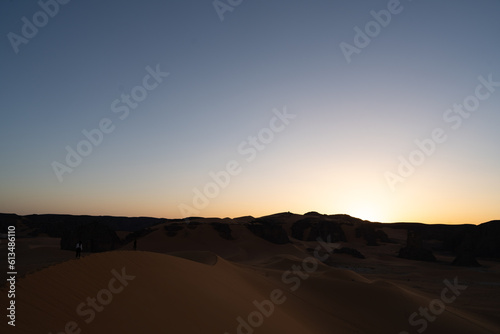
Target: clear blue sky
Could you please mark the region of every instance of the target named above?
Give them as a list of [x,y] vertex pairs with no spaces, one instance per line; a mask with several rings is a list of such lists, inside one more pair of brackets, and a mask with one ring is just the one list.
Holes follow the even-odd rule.
[[[218,13],[212,1],[70,1],[66,4],[42,0],[50,17],[36,1],[3,1],[0,5],[2,35],[0,73],[0,212],[95,214],[166,217],[263,215],[281,211],[343,213],[376,221],[422,221],[436,223],[477,223],[500,218],[500,131],[500,87],[484,81],[500,82],[500,2],[496,1],[396,1],[283,1],[243,0],[237,7],[220,0]],[[67,146],[76,151],[80,142],[80,149],[87,153],[74,168],[67,165]],[[346,58],[341,45],[357,46],[357,51]],[[453,110],[453,105],[467,102],[472,112]],[[424,140],[429,154],[419,152],[415,140]],[[86,140],[83,129],[95,134],[96,146]],[[209,174],[229,168],[231,172],[218,173],[218,185]],[[441,131],[432,145],[427,140],[435,130]],[[104,122],[102,139],[93,129],[97,129]],[[127,104],[123,95],[141,100]],[[356,36],[355,26],[363,32],[373,35]],[[378,13],[381,23],[376,23],[371,11]],[[154,78],[149,72],[162,72]]]

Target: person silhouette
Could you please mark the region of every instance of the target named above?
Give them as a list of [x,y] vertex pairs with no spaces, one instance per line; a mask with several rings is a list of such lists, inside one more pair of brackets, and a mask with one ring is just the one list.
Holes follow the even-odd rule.
[[135,239],[133,245],[133,249],[136,250],[137,248],[137,239]]
[[82,242],[80,239],[76,245],[76,258],[79,259],[81,255],[81,252],[83,248]]

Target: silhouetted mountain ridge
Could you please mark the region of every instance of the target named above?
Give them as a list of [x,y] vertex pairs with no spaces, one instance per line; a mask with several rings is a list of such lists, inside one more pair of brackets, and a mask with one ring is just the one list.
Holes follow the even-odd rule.
[[[47,214],[22,216],[14,214],[0,214],[0,233],[6,233],[8,225],[16,224],[16,234],[18,238],[33,237],[43,234],[53,237],[61,238],[61,248],[72,249],[78,238],[90,239],[88,248],[100,251],[118,248],[125,243],[150,232],[153,227],[159,224],[178,225],[181,230],[196,220],[197,224],[209,223],[216,228],[222,237],[231,240],[231,224],[242,224],[257,236],[273,243],[282,244],[291,242],[290,238],[306,241],[330,238],[331,242],[339,242],[348,241],[345,232],[346,228],[354,228],[356,237],[364,239],[369,247],[392,241],[382,229],[402,229],[418,235],[420,245],[432,245],[432,251],[447,251],[461,256],[465,263],[474,263],[473,257],[500,259],[500,220],[494,220],[478,225],[467,224],[461,225],[449,225],[439,224],[431,225],[420,223],[387,223],[371,222],[343,214],[327,215],[312,211],[302,215],[288,212],[283,212],[257,218],[247,216],[231,219],[193,217],[184,219],[170,219],[146,217],[127,217]],[[414,249],[403,251],[403,256],[410,258],[423,253]],[[130,234],[120,240],[117,236],[117,231],[126,231]],[[424,258],[433,259],[428,253]],[[460,258],[457,258],[457,263],[461,263]]]

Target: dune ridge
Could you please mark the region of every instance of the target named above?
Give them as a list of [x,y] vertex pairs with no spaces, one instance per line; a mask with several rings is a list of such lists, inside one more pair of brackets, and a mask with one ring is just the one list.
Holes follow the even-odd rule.
[[[294,290],[295,285],[282,279],[284,268],[281,264],[257,269],[251,265],[236,264],[218,257],[213,261],[214,254],[206,252],[183,252],[181,257],[142,251],[114,251],[92,255],[58,264],[27,276],[18,282],[18,317],[16,333],[42,333],[61,333],[69,325],[75,332],[80,328],[82,333],[136,332],[215,333],[238,333],[238,317],[246,320],[251,313],[258,310],[253,302],[262,303],[270,298],[270,294],[276,290],[282,291],[283,304],[274,305],[272,314],[263,318],[262,325],[254,329],[256,333],[275,333],[279,332],[298,333],[398,333],[408,327],[407,316],[429,302],[428,299],[386,282],[368,280],[350,271],[323,266],[310,274],[308,278],[300,280],[300,285]],[[448,309],[430,325],[425,333],[492,333],[466,315]],[[116,273],[129,278],[119,293],[111,293],[112,297],[108,305],[100,305],[99,300],[107,302],[108,294],[104,290],[118,290],[119,285]],[[103,307],[91,317],[91,306],[87,305],[87,298],[96,298],[95,302]]]

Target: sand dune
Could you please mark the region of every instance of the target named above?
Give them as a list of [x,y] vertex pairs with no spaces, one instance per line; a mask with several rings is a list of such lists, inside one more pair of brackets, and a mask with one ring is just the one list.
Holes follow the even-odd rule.
[[[283,274],[294,265],[300,265],[301,259],[288,256],[269,260],[260,267],[247,264],[235,264],[207,252],[182,252],[176,256],[140,251],[115,251],[91,255],[79,260],[71,260],[34,273],[19,281],[16,301],[18,305],[16,333],[58,333],[62,332],[77,333],[80,328],[82,333],[238,333],[238,317],[248,323],[240,328],[240,333],[364,333],[398,333],[403,330],[409,330],[408,316],[421,306],[429,304],[430,299],[392,284],[380,281],[373,282],[353,272],[320,265],[304,279],[290,273],[284,281]],[[492,333],[465,314],[448,308],[427,328],[426,333]],[[273,313],[259,318],[254,301],[261,304],[265,313]],[[248,315],[255,314],[249,321],[261,326],[249,327]],[[6,333],[4,321],[0,328]],[[96,298],[94,307],[90,298]],[[279,306],[270,300],[281,302]]]

